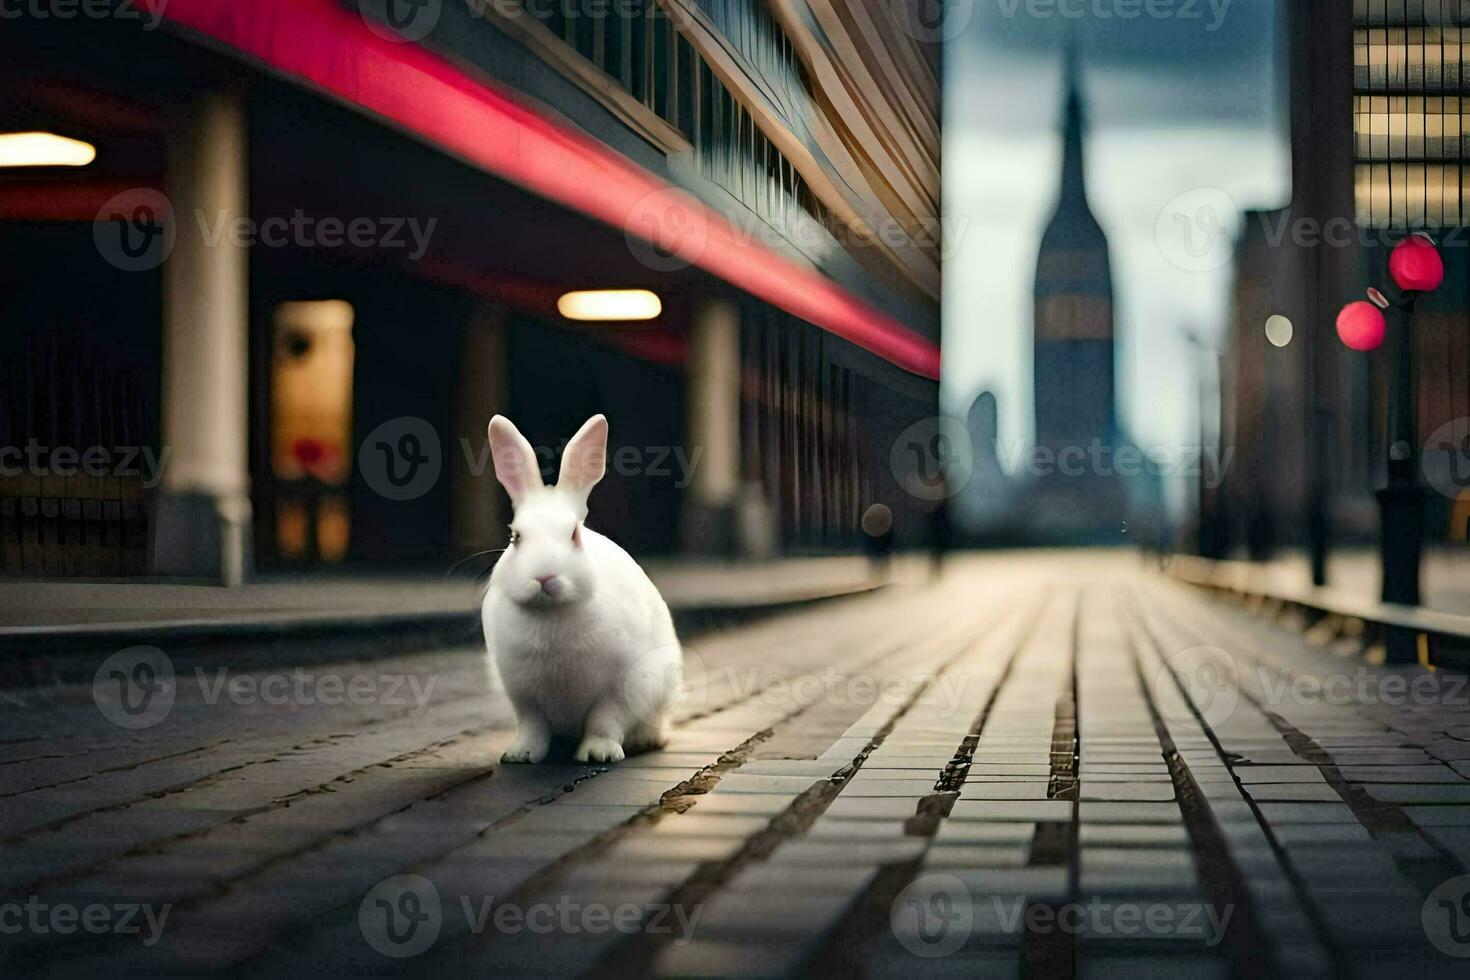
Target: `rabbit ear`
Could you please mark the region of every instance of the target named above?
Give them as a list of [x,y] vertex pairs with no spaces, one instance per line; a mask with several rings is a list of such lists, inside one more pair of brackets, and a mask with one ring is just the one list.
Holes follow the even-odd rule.
[[598,414],[590,418],[569,441],[563,453],[557,487],[572,495],[585,513],[588,495],[605,474],[608,425],[605,416]]
[[531,445],[515,426],[505,417],[496,414],[489,423],[488,434],[496,476],[509,495],[513,505],[518,505],[528,493],[544,486],[535,452]]

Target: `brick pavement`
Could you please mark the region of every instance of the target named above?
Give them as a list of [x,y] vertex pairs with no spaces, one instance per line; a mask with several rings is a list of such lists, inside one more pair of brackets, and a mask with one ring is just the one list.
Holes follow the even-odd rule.
[[1462,975],[1470,944],[1470,698],[1457,677],[1416,668],[1379,669],[1308,645],[1299,634],[1143,572],[1126,558],[1026,556],[957,562],[939,585],[847,599],[690,642],[689,694],[668,749],[611,767],[495,765],[514,724],[477,651],[457,650],[311,669],[371,695],[327,704],[319,678],[279,704],[198,676],[180,677],[173,709],[152,727],[119,729],[94,705],[90,689],[25,690],[7,701],[0,736],[0,956],[16,975],[307,974],[774,976],[800,974],[1021,976]]

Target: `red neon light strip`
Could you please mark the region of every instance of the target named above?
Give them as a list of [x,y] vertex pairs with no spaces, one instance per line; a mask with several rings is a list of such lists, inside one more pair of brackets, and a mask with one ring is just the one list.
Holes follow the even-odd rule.
[[[587,136],[543,116],[499,90],[469,76],[418,44],[393,42],[371,31],[358,14],[331,0],[143,0],[167,20],[221,42],[277,70],[378,115],[481,168],[558,203],[666,247],[688,245],[663,219],[672,187]],[[844,338],[913,373],[937,380],[941,356],[937,345],[813,271],[794,264],[756,242],[745,240],[718,214],[700,205],[703,248],[680,254],[708,272],[792,314]]]

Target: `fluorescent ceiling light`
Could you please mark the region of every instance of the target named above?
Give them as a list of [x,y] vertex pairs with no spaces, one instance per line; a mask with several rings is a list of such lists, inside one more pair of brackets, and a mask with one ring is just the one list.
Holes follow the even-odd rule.
[[0,167],[57,166],[84,166],[92,162],[96,156],[95,147],[89,143],[45,132],[0,133]]
[[567,319],[583,321],[638,321],[654,319],[662,312],[662,305],[658,296],[651,291],[639,289],[601,290],[569,292],[560,297],[557,303],[558,312]]

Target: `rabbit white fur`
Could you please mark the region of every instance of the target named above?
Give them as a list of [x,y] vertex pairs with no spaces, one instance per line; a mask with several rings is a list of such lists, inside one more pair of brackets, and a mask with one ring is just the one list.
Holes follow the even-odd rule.
[[663,746],[666,720],[682,689],[682,654],[668,607],[654,585],[633,558],[610,539],[584,526],[588,495],[605,472],[608,425],[602,414],[588,419],[564,450],[558,482],[553,488],[543,485],[534,449],[509,420],[497,415],[489,423],[489,440],[497,478],[507,491],[514,507],[511,543],[494,567],[481,611],[486,644],[517,715],[519,735],[501,762],[539,763],[545,759],[554,741],[576,742],[575,759],[584,762],[617,762],[629,753]]

